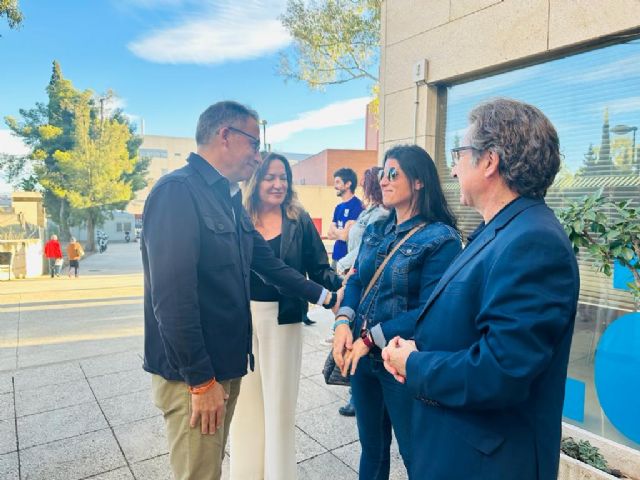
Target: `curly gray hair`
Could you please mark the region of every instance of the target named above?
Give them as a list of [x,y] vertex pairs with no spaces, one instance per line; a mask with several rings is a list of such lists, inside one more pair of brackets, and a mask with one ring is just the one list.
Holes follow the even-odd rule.
[[535,198],[543,198],[559,170],[561,161],[559,150],[559,140],[555,128],[546,116],[536,107],[519,101],[503,98],[496,98],[479,104],[469,113],[469,141],[474,150],[474,164],[478,162],[479,152],[491,150],[499,156],[499,172],[509,188],[520,195]]

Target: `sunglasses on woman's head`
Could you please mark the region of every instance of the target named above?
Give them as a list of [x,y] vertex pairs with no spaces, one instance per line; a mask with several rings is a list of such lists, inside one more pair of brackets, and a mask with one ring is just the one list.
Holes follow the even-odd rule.
[[390,181],[394,181],[397,177],[399,172],[398,171],[395,167],[390,167],[385,173],[385,170],[380,170],[378,173],[378,177],[379,181],[382,181],[385,175],[389,182]]

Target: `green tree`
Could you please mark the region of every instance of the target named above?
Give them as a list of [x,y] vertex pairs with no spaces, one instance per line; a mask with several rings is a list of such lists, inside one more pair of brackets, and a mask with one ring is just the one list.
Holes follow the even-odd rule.
[[19,7],[18,0],[0,0],[0,18],[6,17],[8,24],[10,28],[15,28],[19,27],[23,20],[23,16],[21,11]]
[[281,22],[293,39],[293,47],[291,51],[281,55],[280,73],[285,77],[302,81],[312,88],[321,89],[327,85],[343,83],[357,79],[368,79],[378,85],[378,72],[381,0],[288,0],[286,11],[281,17]]
[[[60,227],[61,238],[69,238],[69,225],[86,222],[89,233],[89,250],[93,249],[93,231],[96,225],[100,225],[113,209],[124,209],[136,192],[146,186],[148,159],[139,159],[136,154],[143,139],[135,135],[135,130],[121,110],[109,113],[105,119],[103,109],[97,107],[94,95],[90,90],[80,91],[74,88],[71,82],[63,77],[59,64],[54,61],[51,79],[47,88],[48,104],[37,103],[35,108],[28,110],[20,109],[21,120],[6,116],[6,123],[13,132],[32,148],[32,153],[26,158],[0,158],[0,167],[12,174],[14,184],[22,182],[22,188],[43,188],[45,205],[50,216]],[[108,101],[113,94],[109,91],[104,99]],[[104,182],[112,182],[105,187]]]
[[[20,137],[24,143],[31,147],[32,151],[22,164],[22,171],[14,170],[14,184],[17,176],[23,174],[31,167],[39,170],[36,174],[39,183],[47,182],[51,185],[64,185],[67,181],[59,170],[54,154],[57,151],[69,151],[73,146],[74,119],[73,106],[81,95],[90,96],[90,91],[81,92],[73,87],[72,82],[63,77],[59,63],[54,60],[50,81],[46,89],[48,100],[47,104],[37,103],[35,107],[28,110],[20,109],[21,121],[9,116],[5,118],[6,123],[16,136]],[[66,239],[70,236],[68,220],[69,205],[65,200],[54,193],[54,189],[45,189],[44,194],[45,207],[52,218],[60,227],[61,238]]]
[[584,156],[583,164],[577,173],[577,175],[582,176],[588,176],[597,175],[597,154],[595,153],[593,144],[590,144],[586,154]]
[[612,161],[618,171],[622,174],[633,174],[634,166],[632,162],[633,156],[633,150],[632,139],[627,136],[618,136],[613,138],[611,145],[611,151]]
[[608,109],[605,108],[601,142],[599,153],[598,162],[598,173],[601,175],[612,175],[614,168],[614,166],[611,155],[610,130]]
[[133,173],[136,163],[136,157],[131,157],[128,147],[131,136],[128,124],[112,117],[104,119],[97,115],[93,100],[87,96],[81,96],[74,106],[75,126],[73,148],[69,151],[56,151],[54,155],[61,174],[68,182],[63,186],[43,179],[43,186],[52,190],[59,197],[68,201],[70,206],[78,211],[86,222],[88,234],[87,250],[92,251],[94,247],[95,226],[102,222],[112,209],[114,204],[129,201],[133,194],[131,183],[125,179],[125,175]]

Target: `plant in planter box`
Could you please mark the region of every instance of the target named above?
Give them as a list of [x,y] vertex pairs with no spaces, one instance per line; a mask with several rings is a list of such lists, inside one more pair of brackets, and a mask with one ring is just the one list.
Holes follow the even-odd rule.
[[562,438],[561,447],[561,451],[570,457],[574,458],[594,467],[604,472],[619,478],[623,477],[622,473],[618,470],[609,468],[607,462],[602,455],[597,447],[590,444],[589,441],[581,440],[576,442],[572,437]]
[[631,200],[616,203],[607,200],[603,197],[602,189],[578,201],[572,202],[566,207],[556,213],[567,233],[577,255],[582,246],[593,256],[593,266],[608,276],[612,275],[612,268],[614,261],[618,261],[620,265],[629,269],[633,277],[633,281],[627,284],[634,299],[636,311],[640,302],[640,229],[640,209],[633,206]]

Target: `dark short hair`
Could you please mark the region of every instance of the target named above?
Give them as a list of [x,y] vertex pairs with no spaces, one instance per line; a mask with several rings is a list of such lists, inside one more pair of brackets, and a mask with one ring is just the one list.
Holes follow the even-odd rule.
[[196,133],[196,141],[197,145],[207,145],[222,127],[245,121],[250,118],[258,121],[259,119],[257,112],[235,101],[221,101],[210,106],[200,115],[197,126]]
[[[441,222],[456,229],[456,219],[449,207],[443,192],[436,166],[428,153],[422,148],[417,145],[399,145],[391,148],[385,153],[384,161],[391,159],[397,160],[402,171],[406,176],[412,189],[412,202],[416,212],[429,222]],[[419,180],[424,187],[419,190],[414,190],[414,180]]]
[[382,193],[378,177],[378,172],[383,168],[376,166],[367,169],[364,173],[363,184],[364,196],[366,200],[376,205],[382,204]]
[[[469,134],[470,144],[477,152],[494,151],[499,157],[499,172],[509,189],[522,196],[537,198],[543,198],[559,170],[561,163],[558,134],[549,119],[536,107],[519,101],[503,98],[496,98],[479,104],[469,114],[470,129]],[[477,153],[474,157],[474,162],[477,162]]]
[[341,168],[334,172],[333,176],[334,178],[339,177],[345,184],[347,181],[351,181],[350,189],[353,194],[357,187],[357,175],[353,169],[347,168]]

